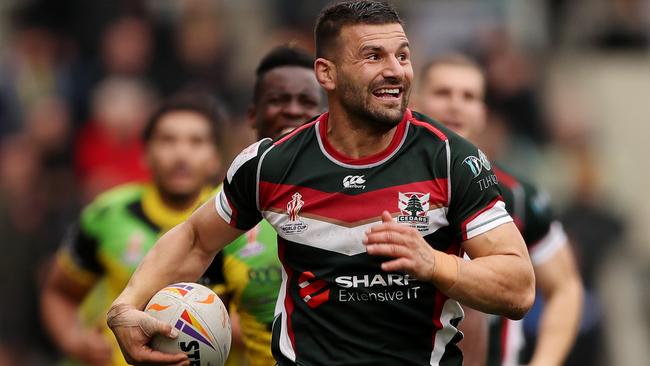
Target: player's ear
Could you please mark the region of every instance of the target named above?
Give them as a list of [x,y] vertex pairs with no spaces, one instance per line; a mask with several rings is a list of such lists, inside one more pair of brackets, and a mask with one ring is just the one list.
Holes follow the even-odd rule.
[[316,77],[320,85],[327,91],[331,91],[335,89],[336,83],[336,67],[333,62],[323,58],[317,58],[314,64],[314,69]]

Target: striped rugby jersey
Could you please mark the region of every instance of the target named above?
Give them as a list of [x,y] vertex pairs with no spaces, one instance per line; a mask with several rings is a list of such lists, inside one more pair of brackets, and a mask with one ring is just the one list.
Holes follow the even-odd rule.
[[227,173],[223,190],[216,199],[216,210],[223,219],[238,229],[249,230],[264,217],[278,233],[278,252],[282,265],[282,283],[276,306],[272,346],[278,365],[462,365],[462,356],[455,344],[463,337],[456,327],[464,316],[458,302],[448,298],[431,284],[416,280],[404,273],[385,273],[379,265],[387,259],[367,255],[362,240],[364,231],[381,221],[382,210],[388,210],[397,222],[416,228],[430,245],[440,251],[458,255],[462,242],[512,220],[501,199],[497,181],[492,179],[491,164],[482,152],[462,138],[421,114],[407,110],[389,146],[379,154],[359,159],[349,158],[336,151],[327,140],[328,113],[323,114],[276,141],[262,140],[246,148],[233,162]]

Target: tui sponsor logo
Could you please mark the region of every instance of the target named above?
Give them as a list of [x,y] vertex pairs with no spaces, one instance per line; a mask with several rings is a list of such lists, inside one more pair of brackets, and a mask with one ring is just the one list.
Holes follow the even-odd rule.
[[489,160],[485,154],[479,149],[478,152],[478,157],[474,156],[468,156],[463,160],[463,164],[467,165],[472,173],[474,178],[478,177],[482,172],[484,170],[488,171],[491,170],[491,164]]

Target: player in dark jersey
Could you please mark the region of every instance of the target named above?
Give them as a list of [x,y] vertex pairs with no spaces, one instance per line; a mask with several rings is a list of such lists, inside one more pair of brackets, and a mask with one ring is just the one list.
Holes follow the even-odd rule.
[[[178,331],[139,310],[156,291],[172,281],[196,279],[224,245],[265,218],[278,233],[279,256],[283,266],[283,281],[277,304],[273,332],[274,354],[279,365],[462,365],[462,355],[455,345],[462,336],[456,328],[463,316],[458,300],[483,311],[521,318],[534,301],[534,275],[523,240],[507,211],[495,184],[480,190],[476,181],[491,176],[491,164],[477,148],[437,123],[407,109],[412,77],[408,41],[396,11],[384,2],[358,1],[335,4],[323,11],[316,25],[316,77],[327,93],[329,111],[278,140],[262,140],[243,150],[229,167],[221,194],[200,208],[187,221],[166,233],[148,254],[106,317],[129,361],[159,364],[187,362],[185,354],[167,355],[145,347],[152,333],[175,337]],[[477,260],[463,261],[458,256],[462,249]]]
[[[126,285],[130,276],[144,256],[162,234],[187,218],[195,208],[214,194],[211,182],[220,169],[216,146],[221,131],[216,127],[223,122],[213,100],[204,95],[188,94],[170,99],[151,117],[145,129],[146,156],[154,181],[148,184],[129,184],[112,189],[102,194],[83,210],[78,223],[71,231],[57,254],[54,266],[43,289],[42,311],[45,324],[54,341],[66,355],[88,365],[127,365],[113,336],[105,323],[105,312]],[[217,282],[222,281],[209,273],[206,280]]]
[[[507,172],[499,166],[493,166],[493,171],[499,182],[506,207],[520,230],[527,244],[535,271],[537,283],[545,300],[545,306],[535,351],[529,365],[559,365],[563,363],[575,339],[581,314],[582,292],[581,280],[575,266],[574,258],[560,223],[553,218],[546,196],[528,182]],[[422,71],[416,99],[418,109],[436,118],[448,127],[471,141],[477,139],[483,130],[486,122],[484,99],[485,79],[479,66],[463,56],[455,55],[432,60]],[[491,322],[488,365],[520,365],[519,355],[523,342],[521,323],[503,318]],[[478,183],[484,186],[491,183],[489,179]],[[475,349],[477,341],[469,346]]]
[[[239,316],[240,327],[249,366],[274,366],[275,361],[271,353],[271,327],[274,317],[275,306],[281,282],[281,264],[278,258],[276,233],[269,222],[263,219],[258,225],[224,249],[216,259],[216,268],[222,268],[224,283],[215,289],[225,302],[229,302],[235,305]],[[322,112],[324,101],[324,96],[313,72],[314,57],[302,50],[294,47],[283,46],[273,50],[264,57],[257,68],[253,102],[249,108],[248,119],[257,132],[258,138],[275,138],[293,129]]]

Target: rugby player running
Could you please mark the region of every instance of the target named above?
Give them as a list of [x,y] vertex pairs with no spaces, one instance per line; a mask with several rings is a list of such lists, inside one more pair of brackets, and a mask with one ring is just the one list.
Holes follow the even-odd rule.
[[[200,207],[188,220],[166,233],[149,252],[127,286],[108,312],[107,319],[129,363],[189,365],[186,354],[163,354],[146,346],[152,334],[177,337],[178,331],[140,311],[155,292],[169,283],[196,280],[225,245],[256,225],[264,216],[278,233],[278,252],[284,269],[273,329],[273,352],[279,365],[462,365],[462,355],[455,345],[462,336],[456,328],[463,315],[458,301],[479,310],[520,319],[534,302],[534,275],[524,242],[494,185],[480,191],[474,183],[491,175],[489,162],[472,145],[426,117],[406,109],[413,75],[408,40],[397,12],[387,3],[364,0],[334,4],[321,12],[315,30],[317,57],[314,67],[318,82],[327,91],[329,111],[276,141],[262,140],[244,149],[229,168],[222,190],[214,199]],[[484,167],[478,174],[463,162],[469,160]],[[459,260],[461,247],[474,261]]]

